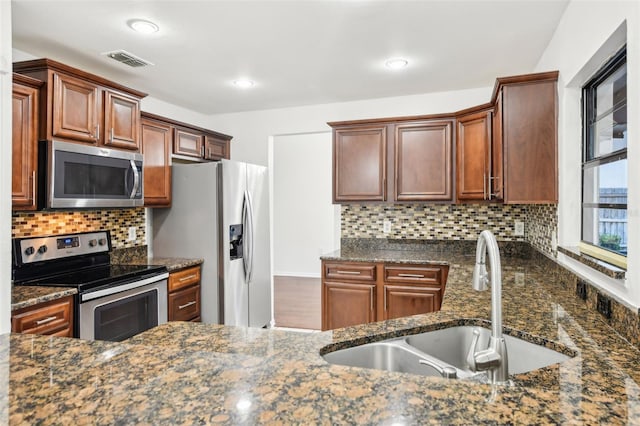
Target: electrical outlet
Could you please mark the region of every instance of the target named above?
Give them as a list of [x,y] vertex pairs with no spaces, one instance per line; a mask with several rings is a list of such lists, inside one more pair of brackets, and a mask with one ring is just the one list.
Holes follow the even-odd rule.
[[611,301],[608,297],[601,295],[603,294],[598,293],[597,298],[597,309],[605,318],[610,319],[612,315],[611,308]]
[[581,280],[578,280],[576,284],[576,294],[578,297],[584,301],[587,299],[587,283]]
[[391,232],[391,222],[387,220],[383,221],[383,231],[386,235],[387,234]]
[[131,226],[131,227],[128,228],[128,241],[135,241],[136,239],[136,227]]
[[514,235],[517,236],[524,236],[525,232],[524,222],[522,222],[516,221],[514,227]]
[[524,286],[525,284],[525,274],[522,272],[515,272],[514,277],[515,275],[515,285],[518,286]]

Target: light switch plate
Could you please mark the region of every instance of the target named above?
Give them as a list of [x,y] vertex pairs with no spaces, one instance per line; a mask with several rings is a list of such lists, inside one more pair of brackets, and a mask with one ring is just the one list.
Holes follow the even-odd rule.
[[524,222],[522,222],[516,221],[514,227],[514,235],[517,236],[524,236],[525,232]]
[[515,272],[514,277],[515,275],[515,285],[518,286],[524,286],[525,282],[525,274],[521,272]]
[[391,222],[387,220],[386,219],[383,223],[383,231],[386,235],[387,234],[391,232]]
[[134,226],[128,228],[128,241],[135,241],[136,239],[136,227],[132,227]]

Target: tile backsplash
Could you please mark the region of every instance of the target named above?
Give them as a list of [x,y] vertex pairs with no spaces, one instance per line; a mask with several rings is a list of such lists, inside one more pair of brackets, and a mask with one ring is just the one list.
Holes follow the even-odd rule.
[[[478,204],[444,205],[415,203],[390,205],[378,204],[344,204],[341,208],[341,238],[374,238],[397,239],[438,240],[476,240],[480,232],[485,229],[491,230],[499,241],[527,241],[549,256],[555,256],[555,236],[557,232],[557,209],[555,205],[524,205]],[[514,225],[516,221],[524,222],[525,226],[525,236],[514,235]],[[391,231],[385,234],[383,226],[385,221],[391,222]]]
[[[112,247],[116,249],[146,245],[146,219],[145,208],[136,208],[99,210],[57,211],[33,212],[14,212],[12,216],[12,238],[62,234],[101,230],[111,230]],[[128,241],[128,229],[132,226],[136,228],[136,240]]]

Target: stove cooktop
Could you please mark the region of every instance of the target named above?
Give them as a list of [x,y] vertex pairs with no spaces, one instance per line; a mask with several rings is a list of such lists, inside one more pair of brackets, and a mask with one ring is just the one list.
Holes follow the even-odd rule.
[[14,283],[16,285],[33,285],[44,286],[67,287],[77,288],[79,292],[86,291],[107,285],[117,285],[122,283],[156,275],[166,272],[166,267],[154,265],[99,265],[60,274]]

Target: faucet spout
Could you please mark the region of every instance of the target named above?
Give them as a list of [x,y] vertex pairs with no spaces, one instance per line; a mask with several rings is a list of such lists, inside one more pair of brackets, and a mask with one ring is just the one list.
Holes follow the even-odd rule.
[[488,252],[490,267],[491,295],[491,313],[492,331],[488,349],[477,351],[472,347],[474,361],[472,365],[478,370],[487,370],[493,383],[505,382],[508,378],[508,364],[506,346],[502,333],[502,284],[500,255],[497,241],[490,231],[486,230],[481,232],[477,242],[476,259],[472,281],[473,288],[478,291],[486,289],[489,279],[486,268],[486,256]]

